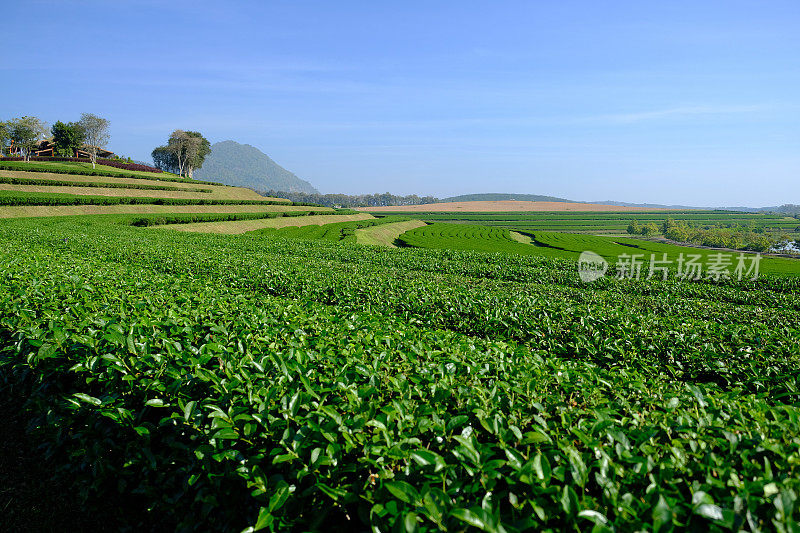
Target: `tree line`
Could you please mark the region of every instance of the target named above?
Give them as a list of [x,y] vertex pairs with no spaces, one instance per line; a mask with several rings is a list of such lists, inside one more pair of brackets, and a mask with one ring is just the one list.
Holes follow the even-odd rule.
[[401,196],[389,193],[357,195],[308,193],[268,190],[270,191],[256,191],[262,195],[288,199],[294,202],[314,204],[329,207],[366,207],[399,206],[435,203],[440,202],[440,199],[430,196],[420,197],[416,195]]
[[[702,228],[685,221],[676,221],[671,218],[667,218],[660,227],[652,222],[641,226],[636,220],[632,220],[627,229],[628,234],[649,236],[661,233],[667,239],[682,243],[690,243],[708,247],[765,252],[779,246],[783,243],[791,242],[792,238],[786,232],[771,233],[753,224],[746,226],[732,225],[728,227],[713,225]],[[800,232],[800,226],[796,229]]]
[[80,149],[87,152],[94,168],[96,164],[98,151],[107,145],[110,139],[109,128],[110,122],[106,119],[90,113],[83,113],[77,122],[66,122],[58,121],[49,129],[46,122],[35,116],[24,116],[0,122],[0,156],[4,156],[12,149],[18,152],[25,161],[29,161],[41,142],[47,137],[48,131],[52,136],[54,148],[54,156],[71,157]]

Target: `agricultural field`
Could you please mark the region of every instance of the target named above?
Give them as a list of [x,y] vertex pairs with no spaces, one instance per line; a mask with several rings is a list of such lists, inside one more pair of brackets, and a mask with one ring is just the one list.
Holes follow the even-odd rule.
[[690,222],[700,227],[715,225],[752,227],[770,231],[781,231],[800,237],[800,219],[777,214],[757,213],[741,213],[725,211],[669,211],[617,212],[516,212],[428,213],[404,211],[396,206],[391,213],[397,215],[407,215],[431,222],[463,223],[502,227],[522,231],[554,231],[563,232],[620,235],[626,235],[626,229],[631,221],[635,220],[641,225],[652,223],[660,226],[668,218],[678,221]]
[[[220,199],[214,204],[103,204],[118,198],[23,190],[27,203],[0,209],[40,209],[39,215],[0,219],[0,393],[9,437],[0,441],[1,460],[0,522],[9,530],[334,531],[795,531],[800,519],[800,306],[796,259],[768,257],[757,279],[615,279],[611,274],[587,284],[578,277],[575,258],[586,247],[608,257],[620,252],[672,253],[692,249],[646,240],[472,223],[425,222],[408,216],[377,216],[269,201]],[[173,230],[214,226],[258,228],[237,234]],[[127,212],[64,213],[64,209],[123,209]],[[128,178],[149,185],[173,186],[173,182]],[[66,205],[80,196],[86,204]]]
[[582,285],[571,261],[519,255],[450,250],[396,249],[282,237],[277,230],[232,236],[152,230],[85,216],[80,223],[58,217],[0,221],[0,317],[4,395],[22,398],[37,439],[91,508],[123,495],[128,502],[103,520],[162,524],[171,530],[468,530],[500,531],[629,530],[790,530],[800,519],[800,420],[797,365],[800,352],[798,279],[767,276],[743,283],[605,280]]
[[[713,256],[721,253],[730,260],[729,273],[733,275],[740,253],[732,251],[720,251],[633,238],[600,236],[570,233],[543,231],[519,233],[500,227],[467,224],[434,223],[406,232],[399,236],[399,240],[409,247],[436,249],[470,250],[531,255],[577,261],[582,252],[591,251],[601,256],[611,265],[610,274],[615,274],[614,266],[620,258],[631,258],[634,254],[641,263],[641,275],[648,275],[651,256],[656,261],[668,261],[664,265],[675,271],[680,257],[696,256],[695,261],[706,265],[713,261]],[[759,272],[769,274],[800,276],[800,259],[766,256],[759,260]],[[746,254],[745,266],[749,269],[753,254]],[[664,274],[660,270],[654,272],[659,275]]]
[[299,217],[286,217],[252,218],[245,220],[202,222],[170,225],[170,229],[188,232],[233,234],[238,234],[271,228],[301,227],[314,225],[319,226],[325,226],[335,223],[360,221],[372,219],[371,215],[363,213],[355,214],[335,214],[315,215]]
[[[0,161],[0,218],[135,213],[235,213],[307,210],[312,206],[302,206],[283,199],[262,196],[251,190],[195,180],[186,180],[170,174],[122,170],[100,165],[94,171],[84,163],[65,163]],[[318,213],[333,213],[332,208],[314,207]]]
[[[358,238],[364,239],[362,231],[380,229],[386,227],[394,228],[400,225],[406,226],[410,221],[401,217],[387,217],[377,218],[371,217],[359,218],[354,221],[334,222],[318,225],[293,226],[280,228],[267,228],[250,233],[255,235],[262,234],[277,238],[283,238],[305,240],[343,241],[348,242],[361,242]],[[414,226],[425,223],[415,221]]]
[[498,200],[496,201],[476,201],[435,203],[403,206],[399,209],[394,206],[370,207],[361,208],[365,211],[378,212],[435,213],[459,213],[502,212],[583,212],[587,211],[596,212],[631,212],[652,211],[651,209],[636,207],[624,207],[602,204],[570,202],[525,201],[507,200]]

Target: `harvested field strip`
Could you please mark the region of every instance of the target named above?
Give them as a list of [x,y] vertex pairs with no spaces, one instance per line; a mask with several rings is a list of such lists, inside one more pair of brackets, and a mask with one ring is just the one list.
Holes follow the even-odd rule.
[[[137,214],[205,213],[237,213],[297,211],[305,211],[310,209],[306,206],[278,205],[248,205],[234,204],[232,205],[184,205],[180,206],[170,205],[109,205],[103,206],[95,205],[57,206],[0,206],[0,219],[7,218],[90,215]],[[318,207],[312,209],[317,212],[333,212],[332,208]]]
[[239,234],[269,228],[280,228],[294,226],[316,225],[372,219],[372,215],[364,213],[347,215],[316,215],[301,217],[284,217],[268,219],[222,222],[214,222],[170,225],[169,228],[181,231],[207,233]]
[[511,238],[518,242],[526,244],[530,244],[533,242],[532,241],[531,237],[521,233],[513,231],[510,231],[510,234]]
[[397,238],[404,233],[413,229],[426,225],[425,222],[418,220],[410,220],[408,221],[398,222],[380,225],[356,230],[355,233],[357,243],[362,244],[396,247],[394,243]]

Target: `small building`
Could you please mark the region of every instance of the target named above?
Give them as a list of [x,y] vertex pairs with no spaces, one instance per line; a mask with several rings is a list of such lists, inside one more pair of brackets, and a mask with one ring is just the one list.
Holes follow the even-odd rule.
[[[39,157],[55,157],[55,146],[52,139],[44,139],[38,143],[36,148],[33,151],[32,156]],[[87,145],[83,145],[80,149],[75,150],[75,153],[70,157],[83,158],[90,158],[90,155],[87,150]],[[114,157],[114,153],[108,150],[101,148],[99,148],[97,152],[98,159],[106,159]],[[8,149],[9,155],[20,155],[21,149],[13,144]]]

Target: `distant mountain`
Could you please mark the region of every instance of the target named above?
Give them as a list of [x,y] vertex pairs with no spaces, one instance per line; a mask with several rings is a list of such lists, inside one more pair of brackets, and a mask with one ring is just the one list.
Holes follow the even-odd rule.
[[258,149],[250,145],[229,140],[213,144],[211,148],[211,154],[207,156],[201,169],[195,171],[193,177],[200,180],[210,181],[262,191],[275,190],[316,194],[320,192],[308,182],[301,179],[291,172],[283,168]]
[[639,203],[633,203],[617,201],[606,200],[604,201],[594,201],[589,203],[603,204],[624,207],[638,207],[656,209],[672,209],[679,210],[683,209],[687,210],[708,209],[712,210],[716,209],[725,210],[736,210],[751,209],[749,208],[727,208],[697,207],[682,205],[667,205],[661,204]]
[[539,195],[527,194],[495,193],[483,193],[479,194],[472,194],[456,196],[439,200],[442,202],[456,202],[479,201],[509,201],[507,200],[524,201],[551,202],[562,202],[577,203],[570,200],[556,197]]
[[729,211],[757,213],[762,212],[781,213],[791,215],[795,215],[800,213],[800,205],[786,204],[779,206],[774,206],[757,208],[742,206],[713,206],[715,207],[707,206],[702,207],[694,206],[653,204],[645,203],[633,203],[605,200],[607,201],[590,202],[594,203],[620,206],[627,207],[639,207],[657,209],[696,210],[708,210]]

